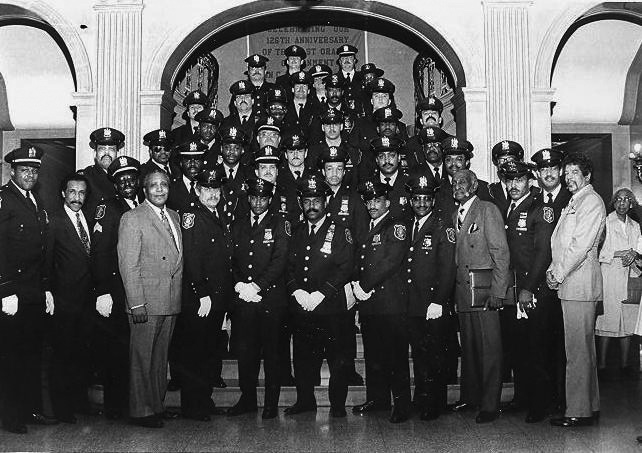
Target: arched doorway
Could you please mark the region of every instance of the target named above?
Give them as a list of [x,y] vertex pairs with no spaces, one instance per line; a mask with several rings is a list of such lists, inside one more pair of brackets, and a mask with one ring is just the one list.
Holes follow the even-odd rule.
[[[372,61],[386,70],[386,76],[398,85],[407,100],[401,104],[405,122],[412,123],[414,111],[414,85],[412,64],[417,55],[428,54],[442,67],[454,91],[449,98],[452,113],[461,118],[460,124],[463,129],[465,111],[463,102],[452,103],[453,93],[458,101],[464,97],[455,95],[466,83],[466,76],[462,63],[454,50],[443,36],[427,23],[405,11],[377,2],[356,1],[350,7],[340,0],[329,0],[319,5],[306,3],[302,6],[291,6],[292,2],[255,2],[229,9],[203,22],[178,45],[167,59],[160,81],[160,87],[165,92],[160,123],[166,127],[172,124],[174,115],[182,109],[173,110],[177,103],[173,95],[182,82],[185,72],[199,56],[219,49],[223,46],[235,44],[250,35],[281,27],[301,26],[308,27],[331,26],[363,31],[372,39],[374,35],[388,41],[393,40],[405,48],[407,52],[414,52],[411,57],[405,58],[402,65],[376,58],[370,51],[359,54],[359,64]],[[243,60],[252,46],[237,46],[233,67],[226,67],[226,71],[234,74],[232,82],[243,77]],[[229,83],[217,87],[221,96],[228,91]],[[280,63],[280,58],[276,58],[272,63],[277,67]],[[396,71],[406,71],[400,76]],[[461,135],[464,130],[458,130]],[[225,105],[224,101],[218,104]]]

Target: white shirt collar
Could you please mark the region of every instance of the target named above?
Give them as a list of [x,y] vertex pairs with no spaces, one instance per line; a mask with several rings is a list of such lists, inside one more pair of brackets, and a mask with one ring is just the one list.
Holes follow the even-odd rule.
[[[260,224],[263,220],[264,218],[267,214],[269,210],[267,208],[265,211],[258,216],[257,223]],[[253,214],[250,210],[251,217],[250,215],[250,224],[251,226],[254,222],[254,212]]]
[[519,199],[515,201],[509,198],[509,207],[507,213],[510,209],[510,204],[515,204],[515,210],[530,194],[530,189],[528,192]]
[[477,197],[477,195],[473,195],[471,198],[462,205],[460,205],[457,212],[459,217],[460,215],[462,219],[465,219],[466,215],[472,204]]
[[77,225],[77,214],[79,214],[80,219],[88,238],[89,238],[89,232],[88,225],[81,209],[77,213],[75,212],[65,204],[63,204],[64,209],[67,215],[71,221],[76,230],[80,234]]
[[27,197],[27,191],[26,191],[21,188],[12,180],[11,179],[12,184],[16,187],[25,198]]
[[[191,185],[192,181],[187,177],[183,174],[182,177],[184,183],[186,188],[189,191],[191,189]],[[195,182],[194,183],[195,185]]]
[[395,173],[389,176],[385,176],[384,174],[380,172],[380,181],[385,184],[386,183],[385,179],[386,177],[390,178],[389,184],[391,185],[389,186],[394,186],[396,180],[399,173],[398,169]]
[[[315,226],[315,232],[318,232],[321,228],[326,218],[325,214],[323,217],[314,224]],[[307,221],[308,227],[308,232],[310,232],[310,227],[311,229],[312,223],[309,221]]]
[[378,218],[373,221],[372,228],[373,229],[388,215],[390,211],[388,209],[388,211]]
[[[418,220],[415,216],[415,220],[418,224],[418,230],[420,230],[428,219],[431,217],[432,213],[432,210],[429,214],[419,219]],[[413,227],[414,229],[414,226]]]
[[543,190],[543,198],[544,202],[548,202],[548,194],[551,193],[553,201],[555,201],[562,188],[562,184],[560,183],[554,190],[550,192],[544,189]]

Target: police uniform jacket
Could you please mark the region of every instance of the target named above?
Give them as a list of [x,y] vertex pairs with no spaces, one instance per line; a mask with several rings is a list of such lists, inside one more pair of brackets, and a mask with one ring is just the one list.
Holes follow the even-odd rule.
[[[435,199],[435,210],[437,210],[442,218],[451,218],[453,214],[457,211],[458,205],[453,195],[452,184],[449,176],[442,176],[442,181],[436,194]],[[489,193],[488,183],[483,180],[478,180],[478,188],[476,194],[480,200],[491,202],[493,202],[493,200]]]
[[[377,123],[373,120],[372,115],[367,117],[358,118],[356,122],[356,126],[359,132],[359,148],[365,153],[370,152],[370,145],[372,141],[380,136],[377,130]],[[408,136],[407,129],[405,124],[399,121],[398,123],[399,133],[395,136],[406,142],[409,140]]]
[[[165,169],[156,164],[150,159],[146,162],[141,165],[140,170],[141,192],[142,190],[142,182],[145,176],[153,170],[158,169],[164,170]],[[181,174],[180,168],[170,161],[167,165],[169,169],[170,173],[170,178],[173,178]]]
[[254,86],[251,81],[249,82],[253,88],[253,98],[254,102],[253,107],[254,111],[259,112],[267,112],[268,105],[267,98],[268,92],[272,89],[277,87],[273,82],[264,81],[261,86]]
[[192,125],[191,120],[187,119],[186,123],[172,130],[171,134],[174,141],[174,144],[179,145],[188,142],[197,140],[199,137],[195,129]]
[[361,198],[357,192],[353,191],[347,186],[342,184],[335,194],[329,195],[326,208],[327,214],[338,223],[349,228],[356,243],[359,244],[362,238],[367,234],[370,217]]
[[283,126],[286,131],[294,131],[299,130],[303,132],[306,137],[310,138],[310,129],[314,119],[316,118],[317,111],[309,96],[304,105],[300,110],[299,114],[297,115],[295,103],[297,101],[292,99],[292,95],[290,91],[290,99],[287,112],[283,121]]
[[560,216],[562,211],[567,205],[571,197],[570,191],[564,186],[562,186],[557,196],[553,201],[552,205],[549,205],[545,199],[545,191],[541,189],[535,194],[535,198],[540,202],[552,207],[554,212],[554,223],[556,224]]
[[49,219],[42,202],[38,195],[32,192],[38,206],[37,211],[33,204],[19,190],[11,180],[0,189],[0,296],[4,297],[14,294],[18,296],[19,304],[44,304],[44,291],[50,289],[45,267],[47,235]]
[[232,244],[231,235],[226,224],[214,213],[199,202],[195,209],[187,211],[182,214],[181,222],[184,256],[183,283],[183,292],[182,305],[184,309],[188,307],[199,307],[200,298],[210,296],[212,304],[212,311],[224,311],[229,307],[229,303],[233,294],[233,285],[231,267]]
[[439,167],[440,180],[436,182],[433,169],[433,165],[426,160],[426,155],[419,137],[417,135],[410,137],[406,145],[406,154],[408,165],[408,170],[411,175],[416,175],[418,174],[426,176],[431,183],[435,183],[438,187],[441,183],[441,179],[446,173],[445,167],[442,162]]
[[[322,315],[343,313],[347,311],[347,305],[344,287],[349,281],[353,266],[353,239],[349,230],[327,216],[312,238],[309,234],[309,226],[307,221],[301,223],[295,228],[290,245],[287,270],[287,291],[290,296],[297,290],[301,289],[311,293],[319,291],[325,296],[322,302],[312,311],[311,315]],[[297,314],[309,314],[291,297],[290,310]]]
[[[388,193],[388,198],[390,201],[390,215],[395,218],[403,222],[409,219],[412,213],[407,192],[405,189],[406,183],[409,178],[408,174],[403,171],[399,165],[397,175],[391,190]],[[375,178],[382,181],[380,172],[377,170],[375,174]]]
[[[362,153],[360,149],[348,143],[346,134],[342,133],[341,147],[342,145],[348,154],[348,159],[345,165],[345,170],[343,180],[350,188],[356,188],[359,181],[359,177],[362,159]],[[312,168],[319,168],[319,156],[329,147],[324,137],[309,147],[308,153],[305,164]]]
[[428,306],[432,303],[445,306],[451,297],[455,279],[455,251],[456,233],[451,221],[440,218],[433,211],[413,239],[412,234],[414,226],[414,220],[409,222],[407,231],[411,238],[406,261],[406,269],[408,281],[408,315],[425,318]]
[[112,313],[119,313],[124,312],[126,308],[125,291],[119,269],[117,248],[119,223],[122,215],[131,209],[125,200],[121,196],[117,195],[111,198],[104,200],[102,204],[98,205],[92,221],[88,219],[91,232],[91,242],[90,265],[94,288],[97,296],[110,294],[113,302]]
[[[492,201],[498,208],[506,221],[506,216],[508,212],[511,202],[510,197],[508,200],[507,197],[506,190],[501,182],[495,182],[488,185],[488,190]],[[541,190],[537,187],[533,186],[529,189],[531,194],[536,194]]]
[[167,206],[182,215],[182,213],[194,210],[198,202],[198,198],[195,193],[193,195],[185,184],[182,173],[181,173],[171,181],[169,191],[167,202]]
[[249,142],[252,142],[254,137],[254,133],[256,126],[257,119],[256,108],[253,108],[251,113],[247,119],[246,123],[244,124],[241,123],[241,118],[238,113],[237,109],[234,106],[231,110],[231,114],[224,118],[220,128],[221,129],[232,127],[234,127],[238,130],[243,131],[248,138]]
[[[261,289],[259,293],[262,299],[258,304],[263,307],[268,308],[286,307],[287,303],[287,297],[285,283],[285,276],[291,227],[287,221],[278,215],[268,211],[257,227],[252,227],[250,215],[236,219],[231,228],[233,247],[232,267],[233,275],[233,282],[243,282],[256,283]],[[237,303],[245,304],[245,301],[237,300]]]
[[336,73],[340,82],[343,87],[343,97],[345,98],[362,99],[363,95],[362,91],[363,77],[360,71],[355,70],[351,77],[350,83],[344,76],[343,72],[340,68]]
[[406,314],[407,310],[407,303],[408,287],[405,263],[409,240],[405,223],[394,218],[390,212],[365,236],[363,243],[359,246],[357,256],[357,268],[358,280],[364,292],[375,291],[369,299],[359,303],[359,311],[364,315]]
[[85,176],[89,182],[89,187],[90,191],[86,199],[83,207],[83,211],[87,218],[92,218],[95,212],[96,206],[106,199],[113,197],[116,193],[113,183],[109,178],[107,172],[101,168],[97,163],[93,165],[89,166],[79,172]]
[[[253,177],[254,173],[253,169],[240,163],[233,175],[233,179],[228,179],[222,188],[222,197],[220,205],[225,216],[226,223],[230,226],[238,215],[237,210],[239,204],[247,203],[247,196],[244,186],[245,180],[249,177]],[[227,168],[222,163],[221,166],[227,175]],[[247,214],[247,205],[244,213]]]
[[554,228],[554,212],[552,207],[548,207],[537,201],[535,195],[531,194],[520,203],[506,220],[506,234],[510,251],[511,261],[510,267],[516,274],[518,289],[525,289],[533,293],[546,286],[546,271],[551,261],[550,239]]

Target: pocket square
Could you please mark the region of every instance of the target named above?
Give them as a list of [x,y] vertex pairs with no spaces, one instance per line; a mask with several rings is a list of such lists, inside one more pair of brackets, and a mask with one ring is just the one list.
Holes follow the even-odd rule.
[[473,222],[470,226],[468,230],[469,235],[470,234],[474,232],[479,230],[479,228],[476,223]]

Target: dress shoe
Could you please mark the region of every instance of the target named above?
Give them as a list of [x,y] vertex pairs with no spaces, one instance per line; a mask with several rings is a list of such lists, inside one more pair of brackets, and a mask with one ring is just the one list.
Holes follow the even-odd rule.
[[220,388],[227,388],[227,385],[221,376],[215,377],[212,383],[213,387]]
[[170,380],[167,386],[167,391],[176,391],[180,390],[181,386],[180,382],[178,380],[174,379],[170,379]]
[[389,410],[390,406],[373,400],[369,400],[362,404],[353,407],[352,412],[356,414],[362,415],[368,412],[378,411],[385,410]]
[[210,415],[206,414],[200,414],[196,413],[192,414],[188,413],[183,413],[182,416],[183,418],[198,421],[206,422],[211,421],[211,419]]
[[407,421],[409,417],[409,411],[406,409],[396,406],[394,406],[390,415],[389,420],[392,423],[399,423]]
[[59,415],[56,417],[59,422],[70,424],[76,424],[77,422],[77,418],[72,414],[66,414],[64,415]]
[[239,400],[234,406],[230,407],[227,411],[227,416],[236,416],[257,411],[257,407],[256,403],[247,403],[243,400]]
[[529,412],[526,417],[525,420],[526,423],[537,423],[542,421],[547,418],[547,414],[544,412]]
[[593,417],[562,417],[558,418],[554,418],[549,421],[552,426],[565,427],[570,427],[589,426],[593,425],[594,421]]
[[477,424],[487,423],[491,422],[495,420],[499,417],[500,412],[498,411],[493,412],[487,411],[480,411],[475,420]]
[[174,412],[168,411],[167,410],[155,415],[160,419],[169,420],[171,420],[176,419],[180,417],[180,414],[178,412]]
[[278,408],[274,406],[265,406],[262,412],[262,419],[273,419],[277,417],[278,415]]
[[344,407],[331,407],[329,413],[331,418],[343,418],[347,416],[347,415],[346,411]]
[[450,411],[455,412],[463,412],[472,411],[476,409],[477,408],[473,405],[465,402],[459,401],[447,406]]
[[162,428],[164,425],[163,421],[156,415],[152,415],[144,417],[131,417],[131,423],[135,425],[144,427],[149,428]]
[[225,415],[226,413],[225,409],[216,406],[216,405],[210,398],[209,403],[209,405],[208,410],[210,415]]
[[440,415],[439,411],[438,411],[434,409],[424,409],[420,414],[420,419],[424,421],[429,421],[437,419]]
[[16,434],[25,434],[29,431],[28,430],[26,425],[21,423],[3,423],[2,427],[5,431]]
[[347,378],[347,384],[350,386],[362,386],[364,385],[364,381],[361,375],[355,371],[352,371]]
[[50,417],[40,413],[33,413],[28,417],[27,424],[48,425],[53,425],[58,424],[58,420],[54,417]]
[[316,403],[302,403],[296,402],[295,404],[285,409],[284,412],[285,415],[293,415],[301,413],[308,412],[316,411],[317,407]]

